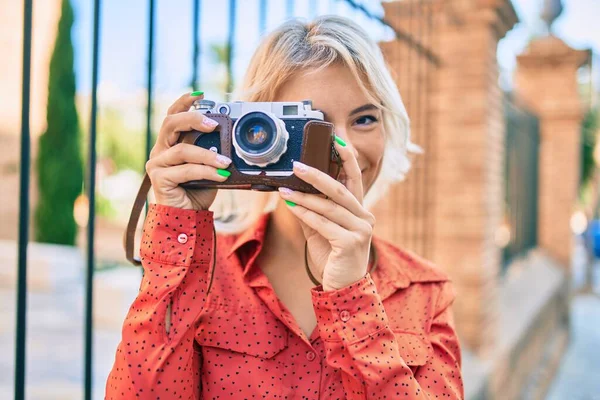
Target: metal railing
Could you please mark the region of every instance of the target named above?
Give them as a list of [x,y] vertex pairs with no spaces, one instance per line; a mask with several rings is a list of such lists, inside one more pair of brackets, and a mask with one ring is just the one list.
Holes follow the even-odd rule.
[[506,124],[505,181],[505,228],[509,234],[507,238],[508,242],[503,251],[503,272],[505,272],[511,261],[520,256],[524,255],[537,245],[538,197],[539,149],[540,142],[539,121],[537,117],[522,106],[514,103],[510,95],[506,95],[504,101],[504,108]]
[[[24,7],[21,146],[20,169],[20,185],[17,292],[15,375],[15,400],[25,400],[26,343],[27,335],[26,317],[27,275],[27,256],[29,213],[30,129],[29,123],[30,111],[30,80],[33,0],[24,0]],[[90,110],[88,160],[86,184],[89,206],[87,237],[85,284],[85,345],[84,398],[88,400],[92,398],[93,321],[92,317],[93,303],[93,286],[95,262],[95,210],[98,96],[98,85],[102,22],[102,0],[94,0],[93,6],[91,106]],[[428,64],[437,65],[439,61],[433,52],[416,37],[391,25],[373,9],[381,7],[377,0],[359,2],[354,0],[329,0],[329,11],[343,3],[358,15],[380,24],[382,28],[390,30],[396,39],[405,43],[408,50],[420,55]],[[147,95],[145,128],[146,134],[146,160],[149,156],[153,142],[152,128],[152,113],[154,94],[155,47],[156,25],[157,1],[148,0],[148,36],[146,82]],[[192,66],[191,87],[197,88],[203,79],[200,69],[202,53],[200,31],[201,19],[207,17],[202,8],[202,0],[190,0],[191,18],[193,33],[191,40]],[[229,9],[227,27],[227,91],[231,92],[234,83],[233,62],[236,51],[236,16],[241,2],[228,0]],[[425,109],[421,106],[426,99],[426,93],[412,87],[405,101],[410,104],[419,121],[427,128]],[[258,27],[260,34],[267,29],[267,11],[271,2],[267,0],[259,0]],[[286,0],[286,17],[295,16],[296,4],[295,0]],[[310,0],[311,17],[316,16],[317,0]],[[426,27],[421,34],[426,35]]]

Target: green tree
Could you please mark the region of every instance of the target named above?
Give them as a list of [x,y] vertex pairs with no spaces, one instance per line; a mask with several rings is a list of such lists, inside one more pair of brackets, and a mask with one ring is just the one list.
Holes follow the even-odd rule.
[[582,122],[581,129],[582,144],[581,147],[581,162],[580,183],[581,187],[587,185],[593,173],[595,166],[594,155],[594,151],[596,144],[596,137],[597,131],[600,127],[598,123],[599,115],[597,108],[588,110]]
[[36,167],[39,191],[39,199],[35,213],[35,240],[41,242],[74,245],[76,240],[77,228],[73,215],[74,201],[81,192],[84,172],[80,146],[81,136],[75,101],[74,51],[71,37],[74,15],[70,0],[63,0],[61,17],[58,26],[58,30],[49,68],[49,88],[47,108],[47,129],[40,137]]

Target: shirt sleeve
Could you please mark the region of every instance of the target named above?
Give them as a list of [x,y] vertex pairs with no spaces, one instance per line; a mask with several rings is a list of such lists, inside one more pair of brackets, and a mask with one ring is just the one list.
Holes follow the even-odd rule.
[[[200,366],[199,353],[194,346],[195,327],[207,294],[213,260],[213,214],[209,211],[186,210],[162,205],[150,204],[144,226],[140,252],[144,273],[138,294],[128,312],[122,328],[122,339],[117,348],[114,364],[109,374],[106,384],[105,399],[123,399],[127,398],[146,399],[200,399]],[[165,320],[170,303],[170,328],[167,334]]]
[[327,362],[333,367],[341,370],[344,389],[348,400],[363,400],[399,398],[414,400],[436,398],[463,399],[464,395],[460,366],[461,359],[458,341],[453,325],[451,307],[454,295],[449,283],[443,283],[437,301],[435,314],[427,338],[431,344],[433,351],[427,363],[413,372],[400,355],[399,348],[405,343],[399,343],[389,325],[386,312],[371,276],[367,274],[364,278],[346,287],[332,291],[322,291],[322,285],[311,289],[312,298],[320,335],[324,342]]

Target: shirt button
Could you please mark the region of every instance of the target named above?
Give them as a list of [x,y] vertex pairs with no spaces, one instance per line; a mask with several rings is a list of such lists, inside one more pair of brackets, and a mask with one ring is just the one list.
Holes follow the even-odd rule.
[[313,361],[315,359],[316,355],[313,351],[307,351],[306,353],[306,357],[309,361]]
[[350,318],[350,312],[347,310],[342,310],[340,313],[340,317],[343,322],[347,322]]
[[187,242],[188,238],[188,236],[184,233],[180,233],[178,237],[178,242],[182,244],[185,244]]

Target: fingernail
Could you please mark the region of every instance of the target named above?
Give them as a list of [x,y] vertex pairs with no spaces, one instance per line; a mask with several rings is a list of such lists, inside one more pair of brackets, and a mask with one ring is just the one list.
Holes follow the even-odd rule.
[[203,124],[211,128],[216,127],[218,124],[218,122],[212,119],[204,117]]
[[296,161],[294,161],[293,164],[294,166],[299,172],[304,173],[308,171],[308,169],[306,165],[300,162]]
[[288,200],[285,200],[285,202],[288,206],[293,207],[297,206],[295,205],[297,204],[293,202]]
[[191,93],[190,96],[195,97],[205,94],[204,93],[203,91],[195,91]]
[[229,165],[232,161],[230,158],[223,155],[219,154],[216,158],[217,161],[222,164]]
[[229,177],[231,174],[232,173],[227,170],[221,169],[217,169],[217,172],[220,176]]
[[334,135],[335,139],[336,142],[343,147],[346,147],[346,143],[339,137],[336,135]]
[[290,196],[293,192],[294,191],[290,189],[285,187],[279,187],[279,191],[285,196]]

